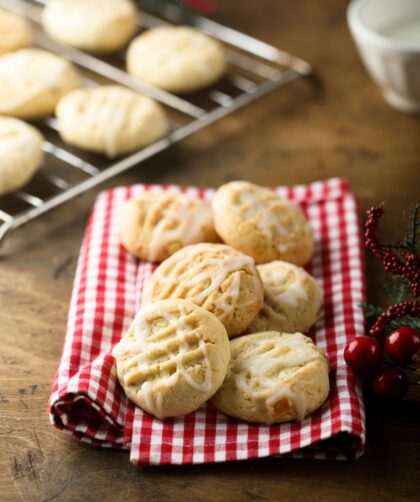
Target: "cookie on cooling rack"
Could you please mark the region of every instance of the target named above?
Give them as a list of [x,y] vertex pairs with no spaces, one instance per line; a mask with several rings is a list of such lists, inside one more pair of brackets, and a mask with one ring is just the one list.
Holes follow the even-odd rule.
[[230,337],[236,336],[244,331],[259,311],[263,301],[263,292],[261,280],[255,266],[253,259],[228,246],[221,244],[202,243],[185,247],[175,253],[163,262],[154,272],[146,283],[143,293],[143,304],[167,298],[178,298],[187,299],[215,314],[223,323]]
[[2,9],[0,9],[0,54],[6,54],[4,53],[15,51],[22,48],[30,46],[32,42],[32,30],[28,21],[22,17]]
[[139,15],[133,3],[129,0],[50,0],[44,9],[42,19],[44,30],[54,39],[62,43],[84,50],[101,53],[113,52],[122,48],[135,33]]
[[72,64],[60,57],[46,51],[33,48],[28,48],[0,56],[0,114],[29,119],[40,118],[52,114],[58,101],[66,94],[79,85],[79,75],[76,69]]
[[211,400],[217,409],[228,415],[245,421],[270,424],[302,419],[320,407],[327,398],[329,391],[329,362],[324,352],[314,345],[311,339],[299,333],[291,334],[282,334],[273,330],[239,337],[230,342],[231,352],[231,360],[228,372],[223,384]]
[[123,208],[121,226],[121,242],[126,249],[138,258],[150,261],[161,262],[180,249],[188,245],[204,242],[219,242],[220,240],[214,228],[213,217],[210,204],[205,201],[180,194],[164,192],[157,193],[153,192],[147,192],[128,201]]
[[214,83],[225,73],[227,64],[223,48],[219,42],[192,28],[166,26],[151,29],[140,35],[131,42],[127,55],[127,68],[129,73],[142,81],[170,92],[179,93],[191,92],[208,86]]
[[18,119],[7,117],[0,117],[0,195],[11,192],[20,188],[28,182],[40,165],[43,159],[43,137],[39,131],[33,127]]
[[222,383],[226,373],[230,358],[229,341],[225,328],[215,316],[204,309],[184,300],[177,299],[158,302],[142,308],[137,315],[128,332],[114,348],[113,353],[116,360],[118,378],[128,398],[145,410],[160,419],[188,414],[201,406],[215,393]]
[[59,132],[64,141],[80,148],[104,154],[110,157],[133,151],[154,142],[166,134],[168,130],[168,123],[165,113],[159,104],[151,98],[139,94],[125,87],[113,85],[92,88],[78,89],[65,96],[58,104],[56,110]]
[[257,269],[263,281],[264,293],[264,304],[260,311],[246,331],[250,333],[273,330],[289,333],[300,332],[305,333],[319,318],[322,312],[323,302],[323,295],[321,289],[315,279],[302,268],[283,261],[275,261],[269,263],[258,265]]
[[305,265],[310,259],[313,252],[313,238],[311,229],[300,208],[292,202],[281,198],[274,193],[257,185],[244,181],[234,181],[221,186],[216,192],[212,202],[216,229],[225,243],[254,258],[257,263],[263,263],[275,260],[283,260],[299,265]]

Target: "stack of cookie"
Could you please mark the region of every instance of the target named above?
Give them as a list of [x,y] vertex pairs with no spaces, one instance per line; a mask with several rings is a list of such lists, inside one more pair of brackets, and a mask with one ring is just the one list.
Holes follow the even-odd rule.
[[313,239],[310,227],[299,207],[268,190],[248,182],[238,181],[225,184],[216,191],[211,204],[182,195],[164,192],[156,193],[148,192],[127,202],[122,212],[121,243],[130,253],[143,260],[161,262],[145,285],[142,295],[142,305],[128,332],[114,348],[118,377],[128,397],[143,409],[159,418],[183,415],[193,411],[210,399],[221,412],[243,420],[268,424],[302,419],[323,404],[329,393],[329,364],[326,355],[304,334],[320,317],[323,304],[322,292],[314,279],[301,267],[310,260],[313,250]]
[[[111,158],[137,150],[158,140],[169,132],[169,124],[165,111],[155,100],[118,85],[104,85],[92,88],[79,88],[81,80],[77,68],[62,58],[43,50],[32,48],[32,30],[28,21],[0,9],[0,148],[9,154],[0,158],[0,195],[23,187],[42,163],[42,135],[31,126],[20,121],[44,118],[55,113],[60,136],[69,145],[85,150],[105,155]],[[127,71],[145,84],[178,93],[192,92],[213,84],[226,72],[226,59],[221,43],[191,28],[166,26],[150,29],[134,38],[129,45],[127,53]],[[42,19],[43,28],[49,36],[60,43],[97,54],[106,54],[121,51],[136,33],[141,15],[131,0],[50,0],[44,9]]]

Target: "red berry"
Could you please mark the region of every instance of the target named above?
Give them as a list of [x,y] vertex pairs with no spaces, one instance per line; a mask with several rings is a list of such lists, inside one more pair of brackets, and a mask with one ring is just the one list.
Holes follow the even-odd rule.
[[392,359],[399,364],[407,364],[411,362],[413,357],[420,349],[420,333],[409,327],[403,327],[395,330],[387,337],[385,345],[387,352]]
[[381,359],[381,349],[377,340],[368,336],[359,336],[350,341],[345,347],[344,356],[347,364],[357,373],[369,373],[374,371],[379,366]]
[[407,391],[409,386],[409,380],[405,372],[401,369],[395,366],[390,366],[379,371],[375,376],[371,383],[374,393],[381,398],[389,400],[398,400],[403,398]]

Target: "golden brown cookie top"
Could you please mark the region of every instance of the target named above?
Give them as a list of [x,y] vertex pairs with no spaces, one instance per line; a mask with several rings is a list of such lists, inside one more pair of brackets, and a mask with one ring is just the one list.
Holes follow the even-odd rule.
[[212,314],[188,301],[177,299],[172,299],[155,303],[142,308],[137,315],[128,332],[114,348],[113,354],[117,361],[117,370],[120,381],[128,397],[150,413],[160,418],[185,414],[191,412],[205,402],[220,386],[226,374],[229,358],[229,343],[226,331],[221,322]]
[[244,181],[234,181],[221,186],[216,192],[212,204],[214,213],[216,229],[226,243],[251,256],[259,263],[280,259],[301,265],[305,264],[311,257],[313,248],[312,233],[301,209],[291,201],[281,198],[273,192],[252,183]]
[[323,299],[322,291],[313,277],[302,268],[283,261],[275,261],[256,266],[262,279],[264,288],[264,304],[256,318],[247,329],[248,332],[254,332],[270,330],[275,330],[283,332],[306,332],[318,319],[322,313]]
[[230,336],[240,334],[250,323],[257,313],[262,304],[263,296],[261,281],[252,258],[241,253],[227,245],[205,243],[188,246],[178,251],[162,263],[155,271],[145,286],[143,299],[145,303],[167,298],[181,298],[188,299],[214,313],[224,324]]
[[220,240],[214,229],[213,217],[210,204],[206,201],[181,194],[166,192],[147,192],[128,201],[125,205],[122,212],[121,237],[123,245],[133,254],[141,259],[160,262],[183,247],[200,242],[216,242]]
[[229,370],[223,385],[212,400],[221,411],[241,419],[269,424],[294,419],[302,420],[306,415],[321,405],[328,393],[328,361],[324,352],[314,345],[311,339],[299,333],[285,334],[273,331],[269,331],[239,337],[231,341],[231,360]]

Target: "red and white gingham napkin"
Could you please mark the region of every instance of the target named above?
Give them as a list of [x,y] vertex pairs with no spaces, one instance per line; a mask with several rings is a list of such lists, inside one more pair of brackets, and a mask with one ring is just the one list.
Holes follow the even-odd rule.
[[308,268],[322,287],[325,300],[324,316],[310,332],[318,345],[327,351],[332,366],[330,398],[322,408],[301,422],[267,426],[244,423],[220,414],[210,403],[188,416],[161,421],[144,412],[127,400],[117,380],[111,349],[129,326],[140,304],[143,285],[154,269],[154,265],[136,260],[121,247],[119,241],[119,224],[121,208],[126,200],[147,190],[183,192],[206,199],[212,198],[213,190],[172,186],[140,185],[112,189],[99,194],[88,224],[78,263],[68,319],[68,326],[62,358],[56,375],[49,406],[51,422],[77,439],[98,446],[130,449],[130,460],[136,464],[175,464],[208,463],[271,456],[280,454],[303,458],[342,459],[354,458],[363,453],[365,438],[365,418],[361,391],[352,372],[348,370],[343,359],[343,349],[348,339],[364,333],[364,315],[357,306],[365,297],[362,248],[356,203],[345,180],[332,179],[303,186],[276,188],[276,192],[299,203],[309,220],[315,235],[315,254]]

